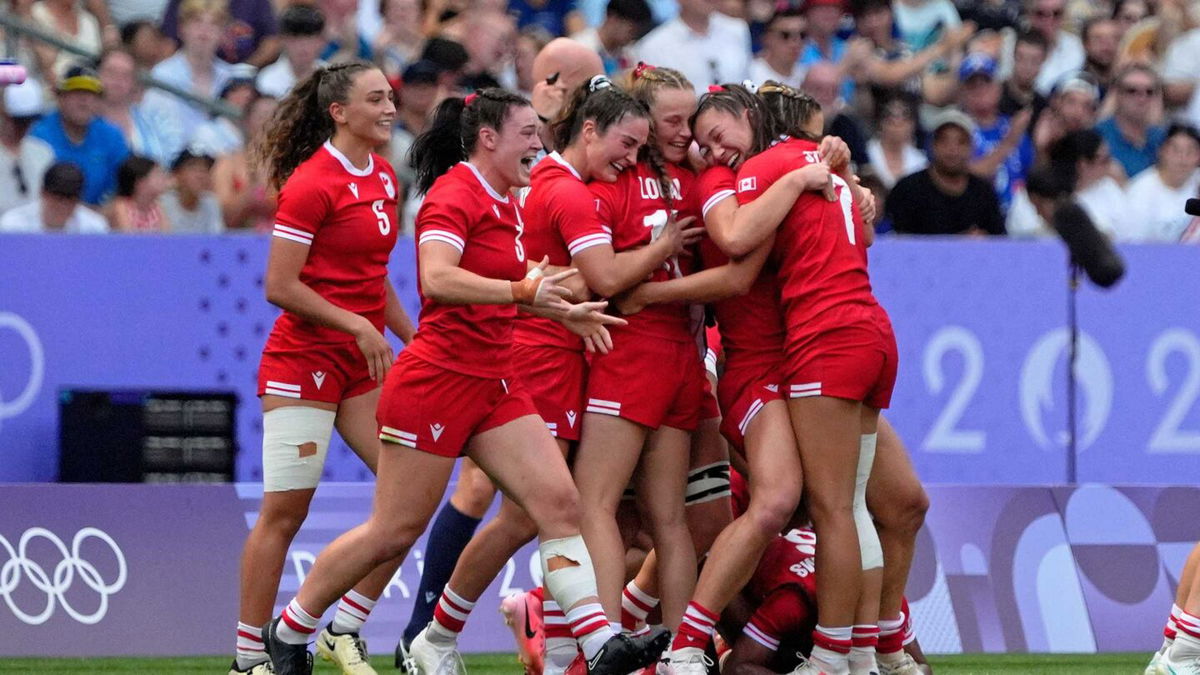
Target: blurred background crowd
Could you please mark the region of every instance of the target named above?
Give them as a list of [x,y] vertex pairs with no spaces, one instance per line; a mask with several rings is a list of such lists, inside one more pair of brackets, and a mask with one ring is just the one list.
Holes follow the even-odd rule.
[[[1200,3],[1176,0],[316,0],[5,0],[8,19],[33,25],[74,51],[12,27],[3,28],[3,55],[26,66],[28,81],[4,88],[0,132],[0,232],[263,232],[271,226],[274,198],[248,152],[281,97],[298,81],[323,64],[361,57],[378,63],[395,87],[398,109],[389,156],[402,182],[412,183],[404,154],[441,98],[496,85],[531,95],[541,79],[552,85],[561,73],[535,74],[534,59],[555,37],[567,36],[596,52],[609,76],[619,76],[641,62],[679,69],[702,94],[714,83],[774,80],[800,87],[822,103],[828,129],[848,142],[859,174],[884,206],[879,230],[907,234],[978,234],[1035,237],[1053,235],[1025,190],[1026,178],[1039,163],[1074,173],[1075,196],[1102,232],[1117,242],[1200,242],[1200,222],[1184,214],[1184,202],[1200,191]],[[143,82],[143,73],[193,96],[186,98]],[[410,232],[417,196],[409,195],[402,219]]]

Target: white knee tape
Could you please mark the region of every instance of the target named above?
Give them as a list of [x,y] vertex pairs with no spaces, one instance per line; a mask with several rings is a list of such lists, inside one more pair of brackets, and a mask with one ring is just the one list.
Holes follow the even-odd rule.
[[883,566],[883,552],[875,525],[866,505],[866,488],[875,457],[877,434],[863,434],[860,439],[860,450],[853,503],[853,512],[860,546],[862,569],[867,570]]
[[305,406],[286,406],[263,413],[263,480],[265,493],[315,488],[319,482],[334,426],[336,412]]
[[[596,580],[591,558],[581,535],[540,542],[539,549],[544,585],[564,612],[574,607],[583,599],[597,595]],[[578,564],[558,568],[552,571],[548,569],[548,561],[556,557],[561,557]]]

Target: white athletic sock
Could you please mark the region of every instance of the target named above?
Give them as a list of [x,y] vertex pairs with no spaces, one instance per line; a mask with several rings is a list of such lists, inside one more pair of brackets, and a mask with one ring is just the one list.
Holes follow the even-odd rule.
[[578,644],[572,635],[565,615],[556,602],[546,599],[543,603],[543,621],[545,637],[545,657],[543,675],[563,675],[579,652]]
[[289,644],[307,644],[318,626],[319,617],[314,617],[302,608],[296,599],[293,599],[281,614],[282,620],[276,624],[276,636],[282,641]]
[[586,659],[591,659],[598,653],[604,644],[616,634],[606,617],[598,601],[588,603],[580,603],[566,612],[567,619],[573,634],[579,643]]
[[338,603],[337,610],[331,627],[334,634],[357,634],[361,628],[376,604],[377,600],[369,598],[357,592],[352,589],[346,593]]
[[635,630],[641,623],[645,621],[649,613],[659,603],[659,599],[651,596],[638,587],[635,580],[631,580],[626,586],[622,595],[622,627],[627,630]]
[[238,670],[248,670],[253,666],[268,660],[263,643],[261,633],[261,628],[240,622],[238,622],[236,636],[236,661]]

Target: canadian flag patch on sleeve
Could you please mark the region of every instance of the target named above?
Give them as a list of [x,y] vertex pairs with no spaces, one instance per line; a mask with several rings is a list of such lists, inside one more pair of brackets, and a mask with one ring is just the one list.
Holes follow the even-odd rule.
[[738,192],[744,192],[756,190],[756,177],[752,176],[744,178],[739,181],[738,188]]

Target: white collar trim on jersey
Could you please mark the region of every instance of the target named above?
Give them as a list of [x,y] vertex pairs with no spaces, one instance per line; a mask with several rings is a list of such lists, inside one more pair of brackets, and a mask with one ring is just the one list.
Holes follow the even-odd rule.
[[355,176],[363,177],[371,175],[374,171],[373,154],[368,156],[368,163],[366,167],[362,169],[355,167],[350,160],[333,145],[330,141],[326,141],[323,146],[332,156],[338,160],[346,171]]
[[507,195],[502,196],[496,192],[483,176],[476,166],[468,161],[463,161],[462,164],[466,165],[474,174],[479,182],[493,199],[506,204],[509,200]]
[[557,150],[547,155],[552,159],[569,170],[576,178],[582,181],[581,177],[577,170],[567,161],[566,161]]

